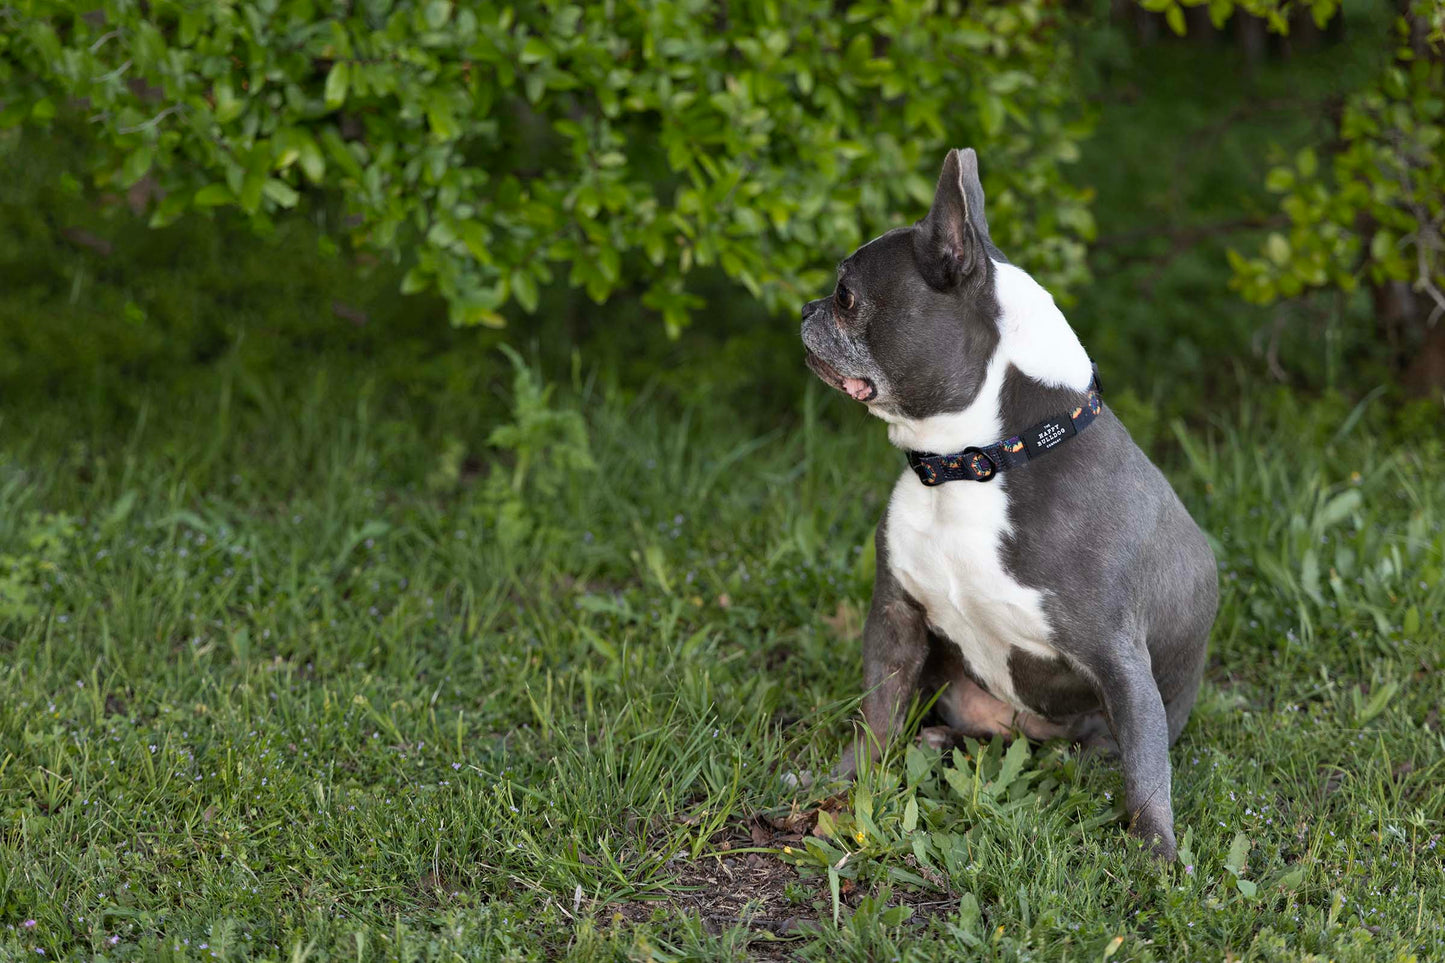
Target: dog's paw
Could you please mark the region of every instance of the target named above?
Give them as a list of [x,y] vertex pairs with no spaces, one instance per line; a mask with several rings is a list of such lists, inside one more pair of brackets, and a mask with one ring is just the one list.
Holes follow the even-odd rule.
[[1167,836],[1156,832],[1152,833],[1146,836],[1136,831],[1132,833],[1141,841],[1156,861],[1163,863],[1173,862],[1177,857],[1177,847],[1176,842],[1171,831]]
[[946,751],[959,744],[959,734],[948,726],[933,726],[920,729],[918,739],[920,744],[940,751]]
[[1130,834],[1139,840],[1158,861],[1172,862],[1177,856],[1176,840],[1172,825],[1172,816],[1167,812],[1158,812],[1145,809],[1134,817],[1129,828]]

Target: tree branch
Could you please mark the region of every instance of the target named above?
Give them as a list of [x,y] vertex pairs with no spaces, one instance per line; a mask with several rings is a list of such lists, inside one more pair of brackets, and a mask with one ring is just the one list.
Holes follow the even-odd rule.
[[158,125],[165,117],[184,109],[184,104],[176,103],[165,109],[154,117],[135,126],[117,128],[117,134],[130,134],[152,129]]

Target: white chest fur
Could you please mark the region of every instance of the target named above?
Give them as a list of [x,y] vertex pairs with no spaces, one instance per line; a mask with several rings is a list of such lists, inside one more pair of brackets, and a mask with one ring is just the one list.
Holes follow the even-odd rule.
[[[926,488],[911,471],[904,471],[889,502],[886,535],[889,567],[897,582],[925,609],[930,624],[959,647],[975,676],[995,696],[1021,708],[1008,667],[1009,652],[1016,647],[1044,658],[1056,655],[1043,605],[1044,593],[1017,582],[1003,566],[1001,541],[1009,532],[1007,474],[988,482],[956,481]],[[1010,264],[995,264],[995,291],[1001,307],[1000,338],[977,396],[967,409],[920,419],[906,419],[875,412],[889,422],[889,437],[899,448],[938,452],[958,451],[970,445],[983,446],[1004,437],[999,401],[1006,372],[1011,365],[1039,383],[1084,390],[1092,376],[1087,354],[1050,295],[1026,273]]]
[[886,533],[889,570],[905,591],[924,608],[931,626],[959,647],[972,672],[990,693],[1022,709],[1008,666],[1009,651],[1016,647],[1043,657],[1055,656],[1043,604],[1044,594],[1015,580],[1005,569],[1001,557],[1001,540],[1008,530],[1006,480],[1001,477],[987,483],[960,481],[929,488],[908,470],[899,480],[890,499]]

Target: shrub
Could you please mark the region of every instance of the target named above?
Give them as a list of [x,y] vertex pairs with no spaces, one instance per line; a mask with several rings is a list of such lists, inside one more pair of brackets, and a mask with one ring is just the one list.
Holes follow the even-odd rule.
[[404,291],[439,290],[455,323],[502,325],[507,314],[536,310],[540,287],[564,278],[599,302],[620,289],[635,290],[674,334],[702,304],[686,280],[695,267],[716,266],[773,309],[790,311],[828,283],[831,261],[904,213],[924,210],[944,149],[971,143],[982,154],[995,236],[1003,248],[1063,294],[1084,276],[1084,243],[1093,233],[1086,195],[1061,176],[1091,122],[1072,91],[1066,10],[1049,0],[992,5],[978,0],[735,2],[453,4],[447,0],[271,0],[243,5],[104,0],[88,13],[62,0],[15,0],[0,12],[0,126],[75,124],[93,144],[89,174],[102,190],[126,189],[150,205],[152,224],[163,225],[189,212],[239,207],[259,230],[322,190],[339,199],[340,217],[327,222],[354,245],[407,265]]
[[1344,105],[1333,156],[1322,169],[1316,150],[1307,146],[1289,163],[1270,169],[1265,185],[1282,195],[1281,209],[1290,221],[1289,234],[1269,234],[1260,257],[1247,259],[1231,251],[1236,284],[1247,299],[1264,303],[1301,294],[1306,288],[1334,285],[1348,291],[1357,286],[1363,275],[1375,282],[1411,280],[1427,291],[1445,280],[1440,234],[1445,198],[1445,115],[1445,63],[1418,56],[1409,43],[1409,22],[1400,18],[1397,57],[1375,83],[1352,95]]
[[[1403,283],[1416,295],[1405,312],[1405,336],[1419,343],[1445,312],[1445,91],[1445,4],[1438,0],[1413,0],[1406,15],[1397,20],[1394,59],[1373,83],[1349,96],[1343,107],[1334,141],[1320,146],[1331,153],[1322,161],[1314,146],[1301,149],[1291,162],[1271,168],[1265,182],[1269,189],[1282,195],[1280,206],[1289,230],[1270,232],[1256,257],[1228,251],[1234,274],[1231,284],[1248,300],[1264,305],[1326,287],[1350,292],[1363,282],[1378,292],[1387,284]],[[1415,379],[1445,386],[1445,369],[1431,372],[1415,364]],[[1445,367],[1445,343],[1440,330],[1425,351],[1441,357],[1433,363]],[[1384,329],[1392,320],[1383,307],[1377,309],[1377,322]]]

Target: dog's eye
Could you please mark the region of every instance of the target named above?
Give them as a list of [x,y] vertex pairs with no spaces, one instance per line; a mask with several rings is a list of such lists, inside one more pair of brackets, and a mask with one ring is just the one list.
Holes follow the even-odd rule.
[[855,301],[855,295],[844,285],[841,284],[837,286],[836,297],[837,303],[845,310],[851,309],[854,305]]

